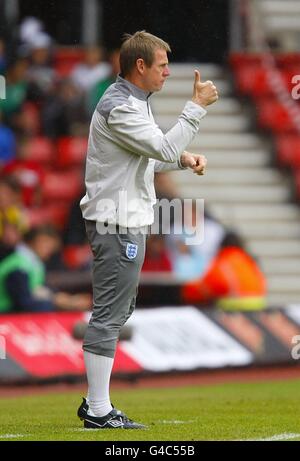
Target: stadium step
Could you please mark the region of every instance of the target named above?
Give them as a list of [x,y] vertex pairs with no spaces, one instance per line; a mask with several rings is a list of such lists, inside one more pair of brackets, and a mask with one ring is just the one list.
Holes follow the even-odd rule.
[[265,18],[265,25],[268,31],[273,32],[291,31],[295,31],[299,32],[300,14],[296,14],[298,15],[287,15],[277,16],[273,15],[269,17]]
[[268,283],[269,291],[270,289],[273,293],[277,292],[282,293],[288,292],[287,293],[295,291],[300,293],[299,282],[299,275],[293,276],[290,275],[280,274],[280,276],[275,275],[273,276],[269,276],[268,279]]
[[208,107],[208,115],[202,120],[199,132],[187,149],[191,152],[205,154],[208,160],[207,174],[201,178],[189,172],[172,172],[173,179],[178,188],[178,195],[184,198],[204,198],[206,209],[226,226],[239,232],[245,239],[249,251],[257,258],[266,274],[268,286],[268,305],[281,305],[291,302],[300,302],[300,208],[290,202],[292,195],[292,186],[288,177],[272,167],[272,153],[269,141],[251,130],[252,121],[245,107],[233,94],[233,89],[222,68],[206,67],[201,64],[190,64],[171,67],[172,76],[162,92],[151,97],[151,106],[160,127],[165,131],[174,125],[186,102],[191,96],[194,68],[203,69],[202,78],[213,80],[219,89],[220,97],[218,103]]
[[[266,256],[269,257],[300,257],[300,239],[272,239],[272,241],[268,241],[259,239],[249,239],[248,244],[249,250],[260,259],[261,258]],[[299,285],[299,279],[298,283]]]
[[288,305],[295,305],[299,306],[300,292],[295,291],[297,292],[278,293],[274,293],[270,292],[267,297],[267,302],[269,307],[280,307]]
[[179,193],[181,197],[194,199],[198,198],[205,199],[210,204],[216,202],[225,204],[242,203],[276,203],[288,201],[291,195],[289,190],[283,185],[260,185],[253,188],[246,188],[240,185],[228,185],[220,187],[211,184],[205,185],[200,184],[197,188],[195,185],[185,185],[182,187],[179,183],[178,187]]
[[253,204],[233,205],[229,207],[225,207],[222,205],[214,204],[208,205],[210,210],[216,217],[222,221],[227,221],[229,220],[233,222],[259,220],[268,220],[269,224],[273,225],[273,221],[279,220],[284,221],[295,221],[299,223],[300,217],[300,210],[295,204],[278,204]]
[[297,258],[283,258],[269,257],[265,257],[261,259],[261,264],[263,269],[267,274],[278,275],[282,274],[289,275],[298,275],[300,281],[300,260]]
[[170,78],[182,79],[186,79],[190,78],[193,81],[194,71],[196,69],[200,70],[201,74],[201,80],[206,80],[210,79],[210,80],[222,77],[224,72],[222,67],[215,64],[201,63],[202,64],[196,63],[170,63]]
[[262,18],[259,22],[259,27],[261,28],[264,35],[268,40],[276,39],[277,47],[288,52],[299,51],[299,34],[300,12],[300,7],[299,0],[285,0],[284,2],[273,0],[262,0],[256,3],[255,13],[257,17]]
[[173,173],[173,178],[176,180],[177,184],[183,185],[195,184],[195,186],[213,184],[220,185],[237,184],[243,184],[247,185],[251,184],[256,186],[260,184],[265,185],[282,183],[282,175],[277,170],[273,169],[250,168],[246,169],[240,168],[218,168],[216,167],[209,169],[209,160],[206,174],[200,178],[197,175],[191,174],[191,171],[177,171]]
[[217,150],[209,148],[203,149],[196,148],[194,152],[199,153],[205,154],[208,160],[208,164],[209,172],[213,171],[212,167],[220,168],[221,167],[232,168],[241,167],[239,168],[260,167],[269,165],[270,161],[270,157],[269,153],[264,150],[260,149],[254,150],[246,150],[248,149],[240,150]]
[[[179,79],[171,77],[168,78],[168,84],[164,86],[160,93],[159,97],[162,98],[177,96],[185,97],[187,101],[192,97],[193,91],[193,86],[194,82],[193,73],[191,78],[181,78]],[[214,79],[214,83],[218,89],[219,94],[223,96],[227,96],[232,93],[232,89],[231,85],[228,80],[220,79]]]
[[203,151],[208,148],[213,149],[226,150],[233,150],[237,149],[241,150],[254,149],[260,149],[264,146],[261,140],[256,134],[248,133],[219,133],[216,129],[215,133],[205,133],[201,129],[197,135],[188,147],[187,150],[195,153],[201,149]]
[[300,15],[300,4],[298,0],[286,0],[283,2],[276,0],[262,0],[261,3],[261,7],[263,11],[267,14],[270,14],[282,16],[282,14],[286,13],[291,15],[298,14]]
[[[201,122],[201,132],[211,132],[215,133],[217,128],[218,132],[228,132],[232,133],[245,131],[250,128],[250,123],[249,118],[244,115],[233,115],[229,114],[223,115],[214,114],[209,117],[205,117]],[[165,132],[172,128],[172,127],[176,121],[176,115],[160,115],[156,116],[156,120],[161,129]]]
[[[168,114],[173,116],[173,123],[176,119],[182,111],[187,101],[187,97],[181,97],[175,96],[171,99],[161,98],[159,94],[151,96],[150,102],[152,110],[155,115],[155,117],[161,115],[166,115]],[[208,113],[211,115],[219,114],[222,115],[232,115],[236,114],[241,113],[242,109],[239,102],[233,98],[227,97],[222,97],[216,105],[211,105],[208,109]]]
[[254,222],[236,222],[235,226],[239,233],[240,232],[243,237],[249,240],[257,238],[264,239],[268,240],[274,238],[289,238],[300,239],[300,227],[298,222],[294,222],[272,221],[272,225],[271,229],[267,220],[266,221]]

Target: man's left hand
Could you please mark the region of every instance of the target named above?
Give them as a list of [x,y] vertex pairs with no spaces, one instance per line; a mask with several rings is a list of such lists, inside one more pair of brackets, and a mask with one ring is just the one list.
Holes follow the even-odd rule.
[[207,159],[204,155],[196,154],[188,153],[190,152],[184,151],[180,158],[180,162],[183,167],[189,168],[193,169],[193,172],[198,175],[203,175],[205,172],[205,168],[207,163]]

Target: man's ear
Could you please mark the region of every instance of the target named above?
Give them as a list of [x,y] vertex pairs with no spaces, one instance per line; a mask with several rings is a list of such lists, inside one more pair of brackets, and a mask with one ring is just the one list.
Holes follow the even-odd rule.
[[143,75],[145,67],[145,64],[143,59],[142,58],[138,58],[136,62],[136,67],[138,72]]

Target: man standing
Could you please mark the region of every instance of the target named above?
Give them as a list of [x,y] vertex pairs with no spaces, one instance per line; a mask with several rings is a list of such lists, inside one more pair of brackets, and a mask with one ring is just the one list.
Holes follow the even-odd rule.
[[126,36],[120,51],[120,65],[121,73],[99,101],[91,121],[86,168],[86,194],[80,203],[86,227],[87,235],[94,255],[93,272],[93,313],[83,342],[84,356],[88,382],[88,395],[79,408],[78,415],[84,421],[84,428],[115,428],[136,429],[146,427],[129,419],[126,415],[111,405],[109,394],[109,384],[119,332],[134,310],[139,277],[145,254],[145,229],[153,223],[154,215],[153,208],[156,198],[153,184],[155,171],[191,168],[197,175],[203,175],[206,164],[205,156],[189,154],[185,150],[197,133],[201,119],[206,113],[205,107],[218,99],[217,90],[211,81],[201,83],[199,71],[195,71],[195,79],[192,99],[187,102],[174,127],[164,135],[155,122],[149,104],[149,96],[154,92],[159,91],[170,74],[167,53],[171,51],[168,43],[144,31]]

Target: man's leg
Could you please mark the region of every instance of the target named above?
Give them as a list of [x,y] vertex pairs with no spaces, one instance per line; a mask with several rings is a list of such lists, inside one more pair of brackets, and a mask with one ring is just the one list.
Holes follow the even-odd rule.
[[[100,417],[107,415],[112,408],[109,397],[109,386],[112,367],[120,330],[134,310],[138,281],[145,254],[145,234],[108,234],[102,235],[98,234],[95,223],[91,222],[86,222],[87,233],[92,249],[94,257],[93,268],[93,289],[94,307],[92,316],[84,339],[83,348],[89,388],[88,396],[89,402],[89,415]],[[137,245],[137,255],[132,258],[133,254],[128,251],[128,244]]]
[[109,385],[112,367],[113,365],[113,359],[108,357],[94,354],[84,350],[84,358],[87,376],[88,378],[88,395],[87,400],[89,407],[88,413],[94,416],[106,416],[112,409],[109,394]]

